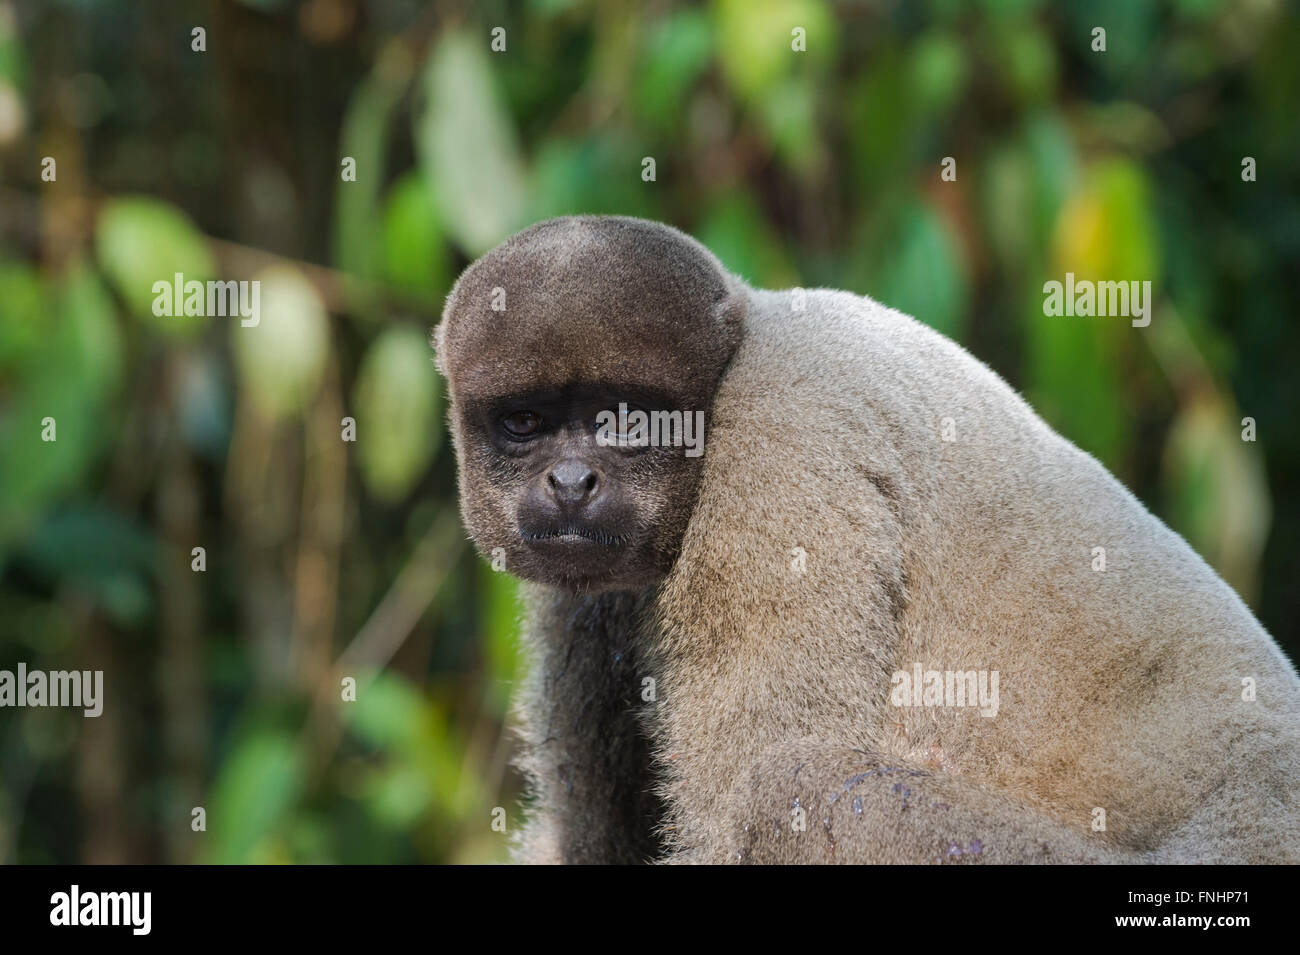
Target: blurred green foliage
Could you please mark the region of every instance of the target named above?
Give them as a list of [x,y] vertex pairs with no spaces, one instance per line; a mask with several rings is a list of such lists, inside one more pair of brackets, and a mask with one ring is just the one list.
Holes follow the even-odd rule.
[[[1293,586],[1300,527],[1300,334],[1289,317],[1300,283],[1300,18],[1283,0],[917,0],[731,0],[646,5],[586,0],[419,4],[406,0],[216,0],[203,4],[0,0],[0,667],[105,669],[107,703],[96,721],[61,710],[0,711],[0,861],[501,861],[507,836],[490,828],[494,806],[520,824],[507,712],[518,671],[516,584],[470,553],[455,518],[455,473],[426,335],[459,268],[516,229],[545,216],[579,212],[645,215],[686,228],[754,284],[846,287],[911,313],[961,342],[1015,385],[1056,428],[1103,461],[1238,589],[1294,658],[1300,648],[1300,589]],[[1045,318],[1041,286],[1070,272],[1081,278],[1152,280],[1153,324]],[[154,315],[152,283],[174,275],[262,281],[261,322]],[[356,702],[341,700],[342,678],[356,679]],[[1255,419],[1258,441],[1242,441],[1242,418]],[[1091,49],[1095,26],[1107,29],[1106,52]],[[1245,156],[1258,162],[1257,182],[1240,176]],[[193,27],[206,28],[206,51],[192,49]],[[940,179],[943,158],[955,159],[956,181]],[[58,440],[42,441],[43,419],[55,419]]]

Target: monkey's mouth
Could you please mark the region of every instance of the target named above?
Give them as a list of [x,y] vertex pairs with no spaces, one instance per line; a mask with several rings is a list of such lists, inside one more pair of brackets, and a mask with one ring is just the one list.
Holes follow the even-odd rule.
[[626,545],[629,539],[626,535],[591,527],[576,525],[565,525],[549,527],[532,531],[524,531],[522,537],[531,544],[581,545],[593,543],[606,548],[620,548]]

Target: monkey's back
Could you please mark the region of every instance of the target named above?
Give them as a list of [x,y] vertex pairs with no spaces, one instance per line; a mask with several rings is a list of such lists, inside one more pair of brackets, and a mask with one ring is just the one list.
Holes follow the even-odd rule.
[[[954,343],[902,314],[848,293],[819,290],[801,293],[750,291],[745,336],[716,397],[697,514],[660,603],[665,638],[681,649],[678,680],[714,679],[725,704],[676,712],[667,735],[688,759],[692,740],[736,737],[737,765],[782,735],[842,739],[996,784],[1067,821],[1085,825],[1105,808],[1107,838],[1129,847],[1209,860],[1201,836],[1230,824],[1242,836],[1224,857],[1256,859],[1295,854],[1300,754],[1300,683],[1292,666],[1228,585],[1091,457],[1052,431],[998,376]],[[998,671],[998,714],[982,717],[975,707],[892,705],[894,675],[922,671]],[[779,726],[745,726],[750,695],[789,698]],[[749,651],[731,663],[726,646],[743,640]],[[686,605],[699,592],[712,595],[708,606]]]

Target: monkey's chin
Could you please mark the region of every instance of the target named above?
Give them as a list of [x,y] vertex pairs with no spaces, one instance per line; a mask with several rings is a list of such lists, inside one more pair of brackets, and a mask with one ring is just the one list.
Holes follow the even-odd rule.
[[631,549],[626,541],[611,535],[577,534],[553,534],[542,537],[534,537],[526,541],[531,557],[526,576],[538,582],[572,592],[597,592],[628,588],[629,582],[625,580],[625,566]]

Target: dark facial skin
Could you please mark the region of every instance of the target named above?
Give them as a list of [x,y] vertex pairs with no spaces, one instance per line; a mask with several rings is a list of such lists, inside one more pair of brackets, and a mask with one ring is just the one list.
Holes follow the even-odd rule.
[[[457,282],[435,335],[439,366],[448,380],[463,517],[479,549],[490,558],[505,554],[505,569],[516,576],[576,592],[641,589],[666,576],[679,552],[694,505],[707,450],[708,420],[714,393],[742,336],[744,297],[709,252],[689,238],[659,225],[616,217],[578,217],[546,221],[512,237],[471,265]],[[705,414],[704,456],[688,456],[682,446],[606,447],[596,443],[597,414],[617,411],[621,401],[631,409]]]
[[514,538],[493,545],[506,548],[507,565],[516,575],[580,592],[638,588],[665,574],[680,540],[680,533],[665,534],[666,507],[698,483],[699,458],[688,458],[683,447],[602,446],[597,439],[597,416],[626,404],[629,410],[672,410],[669,396],[630,386],[579,384],[559,390],[539,391],[466,404],[465,421],[468,433],[478,435],[483,461],[504,518],[513,516]]

